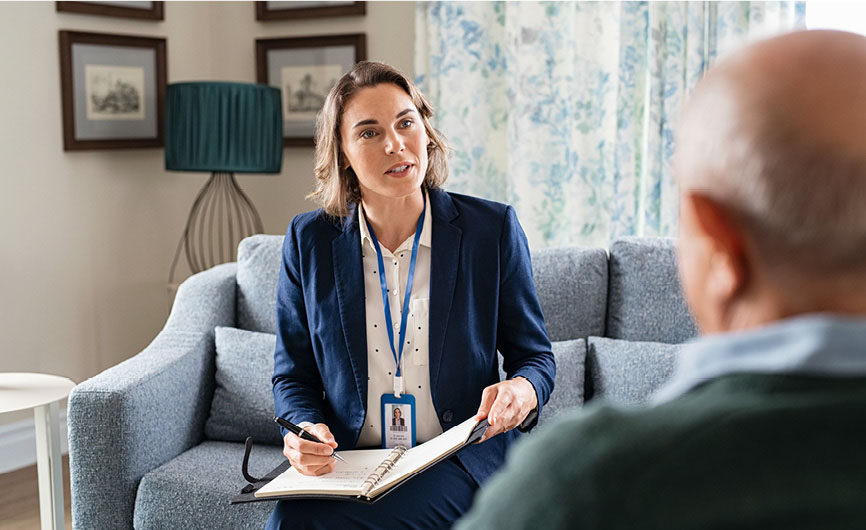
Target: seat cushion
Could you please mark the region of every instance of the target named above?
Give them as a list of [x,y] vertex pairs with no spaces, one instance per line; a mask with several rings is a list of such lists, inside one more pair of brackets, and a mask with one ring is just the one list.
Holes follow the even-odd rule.
[[[263,529],[274,506],[273,502],[259,502],[231,505],[228,501],[240,492],[247,483],[240,470],[244,451],[243,444],[226,442],[206,441],[145,475],[139,484],[135,502],[134,526],[137,530],[154,529],[206,528],[211,529]],[[249,473],[257,477],[263,476],[284,461],[281,448],[269,446],[260,447],[254,446],[250,458]]]
[[215,332],[216,362],[215,380],[216,384],[209,417],[205,426],[205,437],[214,440],[243,442],[247,436],[252,436],[256,443],[283,444],[278,426],[273,422],[274,404],[271,379],[273,371],[273,358],[276,340],[276,335],[224,327],[216,327]]
[[676,254],[676,238],[644,238],[630,237],[614,241],[610,246],[607,330],[605,336],[618,339],[672,343],[681,343],[697,335],[696,329],[683,297],[678,277]]
[[[562,412],[582,405],[584,401],[584,393],[586,346],[586,341],[581,339],[551,343],[556,365],[556,374],[553,391],[539,419],[539,426],[548,423],[556,416]],[[500,355],[500,377],[503,381],[506,377],[502,366],[502,359]]]
[[576,247],[558,247],[532,251],[533,278],[551,342],[585,338],[591,335],[604,335],[604,320],[607,301],[608,275],[607,255],[603,249]]
[[678,354],[683,345],[647,342],[637,342],[598,337],[588,338],[586,366],[587,378],[586,400],[603,397],[624,404],[637,404],[647,402],[652,394],[669,379],[673,372]]

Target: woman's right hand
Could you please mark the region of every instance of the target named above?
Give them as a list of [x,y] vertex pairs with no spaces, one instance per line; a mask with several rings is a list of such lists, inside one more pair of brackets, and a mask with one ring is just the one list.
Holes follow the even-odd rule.
[[302,474],[315,476],[325,474],[334,470],[336,460],[332,455],[337,446],[335,439],[327,426],[321,423],[315,424],[305,422],[298,425],[324,443],[318,443],[303,439],[292,433],[287,433],[284,438],[284,448],[283,453],[290,462],[292,466]]

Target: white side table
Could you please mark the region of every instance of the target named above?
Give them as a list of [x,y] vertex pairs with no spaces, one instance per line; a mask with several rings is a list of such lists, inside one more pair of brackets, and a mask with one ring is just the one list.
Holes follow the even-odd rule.
[[41,522],[42,530],[63,530],[65,526],[61,452],[60,454],[59,401],[67,397],[76,383],[67,378],[53,375],[31,373],[0,373],[0,413],[34,408],[37,454],[37,465]]

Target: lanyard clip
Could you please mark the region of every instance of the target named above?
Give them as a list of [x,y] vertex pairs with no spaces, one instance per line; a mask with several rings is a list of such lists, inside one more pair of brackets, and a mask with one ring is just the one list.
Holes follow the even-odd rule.
[[394,376],[393,386],[394,392],[394,396],[399,399],[404,388],[403,383],[403,376]]

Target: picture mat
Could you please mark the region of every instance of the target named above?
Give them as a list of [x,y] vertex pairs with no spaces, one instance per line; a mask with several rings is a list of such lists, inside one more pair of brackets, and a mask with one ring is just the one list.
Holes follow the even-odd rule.
[[[355,61],[355,49],[353,45],[338,45],[336,46],[301,48],[271,49],[267,51],[267,62],[268,68],[267,77],[269,85],[283,90],[279,83],[282,78],[282,67],[289,67],[332,65],[338,64],[343,66],[342,75],[351,69]],[[283,127],[283,137],[313,137],[315,132],[315,119],[304,121],[284,120]]]
[[354,1],[341,1],[336,0],[332,1],[269,1],[265,2],[268,9],[291,9],[298,8],[321,7],[327,7],[349,5],[354,4]]
[[[131,0],[127,1],[117,0],[106,0],[97,2],[100,4],[118,7],[126,7],[145,10],[149,10],[153,8],[153,1],[139,1]],[[97,3],[96,1],[91,3]]]
[[[74,131],[76,140],[96,140],[122,138],[157,138],[157,116],[153,109],[157,109],[156,50],[149,48],[73,43],[71,52],[72,58],[72,80],[74,115],[75,116]],[[151,110],[145,113],[144,119],[135,121],[121,120],[87,120],[87,102],[85,96],[85,68],[86,64],[97,65],[136,66],[144,68],[144,107]]]

